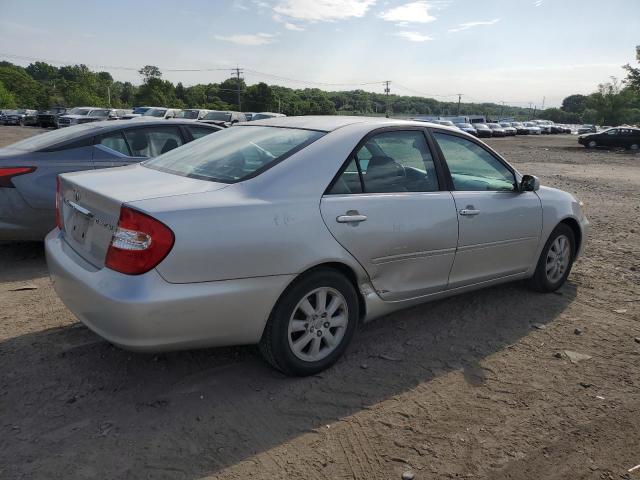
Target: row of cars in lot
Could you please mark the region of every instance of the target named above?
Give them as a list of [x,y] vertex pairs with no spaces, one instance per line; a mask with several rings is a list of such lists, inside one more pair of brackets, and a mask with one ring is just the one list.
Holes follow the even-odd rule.
[[[498,137],[504,137],[520,135],[538,135],[547,134],[572,133],[571,127],[567,125],[557,124],[548,120],[535,120],[523,122],[511,121],[489,122],[457,122],[450,120],[427,120],[431,122],[447,126],[456,127],[475,136],[483,138]],[[419,117],[417,120],[423,121]]]
[[144,106],[131,109],[125,109],[90,107],[77,107],[69,109],[62,107],[54,107],[46,111],[40,112],[28,109],[6,110],[0,112],[0,125],[39,126],[45,128],[51,127],[55,128],[106,120],[122,120],[135,118],[152,119],[169,119],[173,118],[189,120],[228,126],[240,122],[283,116],[283,114],[270,112],[262,112],[258,113],[250,112],[220,111],[205,109],[184,109]]
[[239,122],[230,128],[184,119],[138,119],[92,122],[40,134],[0,150],[0,233],[7,238],[41,238],[49,227],[44,247],[53,285],[66,306],[93,331],[115,344],[136,351],[159,351],[241,344],[258,344],[268,363],[289,375],[312,375],[328,367],[344,353],[360,323],[408,306],[503,282],[528,278],[536,291],[551,292],[563,285],[584,243],[588,222],[577,199],[568,193],[540,186],[538,178],[520,173],[492,148],[456,127],[399,119],[335,116],[305,116]]

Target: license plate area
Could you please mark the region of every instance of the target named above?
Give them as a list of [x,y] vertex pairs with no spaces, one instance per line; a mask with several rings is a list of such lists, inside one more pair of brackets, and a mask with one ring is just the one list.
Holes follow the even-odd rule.
[[68,231],[75,242],[79,244],[84,244],[85,242],[90,222],[93,216],[89,211],[79,206],[76,206],[72,201],[67,203],[72,207],[72,211]]

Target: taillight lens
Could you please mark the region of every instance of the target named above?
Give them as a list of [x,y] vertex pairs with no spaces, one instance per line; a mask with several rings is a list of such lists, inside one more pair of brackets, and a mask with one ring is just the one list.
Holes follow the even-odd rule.
[[145,273],[157,266],[167,255],[172,248],[175,240],[172,230],[161,222],[148,215],[128,207],[122,206],[117,228],[112,237],[111,243],[107,252],[105,264],[109,268],[125,274],[136,275]]
[[17,176],[26,174],[34,172],[37,169],[34,167],[2,167],[0,170],[0,187],[5,188],[15,188],[15,186],[12,182],[12,178]]
[[59,176],[56,176],[56,187],[55,206],[56,226],[61,230],[63,229],[62,216],[61,207],[62,209],[61,188],[60,180]]

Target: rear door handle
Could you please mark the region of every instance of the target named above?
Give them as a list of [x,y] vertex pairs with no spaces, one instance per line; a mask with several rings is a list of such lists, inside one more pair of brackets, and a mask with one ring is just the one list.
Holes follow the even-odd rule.
[[349,214],[345,215],[337,216],[336,221],[339,223],[359,223],[367,220],[367,216],[366,215],[356,214]]
[[480,212],[480,210],[470,209],[461,209],[459,212],[460,215],[467,216],[474,216],[479,214]]

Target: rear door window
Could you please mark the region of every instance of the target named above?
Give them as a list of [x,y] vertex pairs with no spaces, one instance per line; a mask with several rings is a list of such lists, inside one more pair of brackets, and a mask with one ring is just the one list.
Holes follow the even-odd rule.
[[138,128],[126,130],[125,135],[133,156],[138,157],[155,157],[168,152],[184,144],[182,137],[178,128],[169,126],[160,126],[156,127]]
[[214,129],[200,126],[187,126],[188,131],[190,132],[194,140],[198,139],[215,132],[218,130]]
[[131,155],[126,141],[123,135],[122,131],[117,131],[103,136],[98,140],[98,144],[127,156]]

